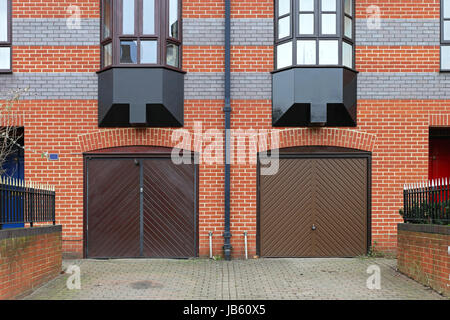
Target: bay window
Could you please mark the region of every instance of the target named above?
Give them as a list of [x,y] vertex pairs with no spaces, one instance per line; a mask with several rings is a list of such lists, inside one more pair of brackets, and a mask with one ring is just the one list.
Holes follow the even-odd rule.
[[182,43],[181,0],[101,0],[101,34],[100,38],[101,54],[101,69],[98,73],[98,127],[182,127],[184,123],[184,79],[185,73],[182,69],[181,52]]
[[354,0],[276,0],[275,14],[276,18],[275,29],[275,61],[276,69],[280,69],[293,66],[343,66],[353,69],[354,65]]
[[181,69],[181,56],[180,52],[181,44],[180,30],[181,24],[181,4],[179,0],[102,0],[101,39],[101,69],[113,66],[166,66]]
[[12,42],[11,38],[12,33],[11,29],[12,25],[11,21],[12,19],[11,15],[12,7],[11,0],[0,0],[0,72],[12,72]]
[[441,0],[441,71],[450,71],[450,0]]

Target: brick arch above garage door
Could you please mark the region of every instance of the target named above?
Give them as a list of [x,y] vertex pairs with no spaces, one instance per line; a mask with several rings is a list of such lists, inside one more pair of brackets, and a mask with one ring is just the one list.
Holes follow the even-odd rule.
[[[145,129],[127,128],[121,128],[119,129],[104,130],[83,135],[78,136],[81,152],[86,152],[110,148],[130,146],[155,146],[171,148],[176,146],[180,148],[178,139],[171,140],[175,130],[162,128],[149,128]],[[190,144],[183,146],[184,150],[194,151]],[[184,130],[182,129],[178,129],[180,133]],[[191,142],[188,139],[187,142]]]
[[[348,129],[332,128],[291,128],[293,129],[270,130],[271,133],[279,133],[280,137],[279,142],[279,148],[286,148],[298,146],[334,146],[372,152],[375,147],[376,139],[375,135],[360,131]],[[156,128],[143,129],[127,128],[121,128],[119,129],[104,130],[79,136],[80,150],[84,152],[116,147],[138,145],[149,146],[174,147],[179,143],[172,140],[174,129]],[[196,151],[197,144],[194,143],[183,146],[184,150]],[[268,150],[270,145],[266,145],[264,149],[259,146],[259,152]],[[187,140],[188,143],[192,141]]]
[[[279,143],[279,149],[301,146],[330,146],[346,148],[370,152],[374,150],[376,142],[376,135],[356,130],[333,128],[292,128],[294,129],[274,130],[273,132],[278,131],[280,136]],[[267,151],[267,149],[259,148],[259,152]]]

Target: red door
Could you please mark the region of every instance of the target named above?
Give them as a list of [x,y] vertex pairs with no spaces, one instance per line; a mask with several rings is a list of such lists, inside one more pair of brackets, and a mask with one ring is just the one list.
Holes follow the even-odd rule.
[[429,173],[429,179],[450,178],[450,137],[435,137],[437,138],[430,137],[430,150]]

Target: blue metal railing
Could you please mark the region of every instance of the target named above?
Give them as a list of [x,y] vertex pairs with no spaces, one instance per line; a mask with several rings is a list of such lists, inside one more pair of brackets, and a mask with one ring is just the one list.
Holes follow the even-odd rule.
[[53,187],[45,185],[40,185],[32,183],[27,183],[22,180],[13,179],[5,177],[0,177],[0,229],[27,223],[32,227],[34,223],[49,222],[55,224],[55,191]]

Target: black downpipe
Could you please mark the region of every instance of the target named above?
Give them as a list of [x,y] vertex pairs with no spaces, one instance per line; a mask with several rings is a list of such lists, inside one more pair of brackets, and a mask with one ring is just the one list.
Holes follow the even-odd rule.
[[230,223],[230,179],[231,181],[230,172],[230,148],[231,138],[230,134],[231,124],[231,111],[232,113],[231,104],[231,7],[230,0],[225,0],[225,105],[224,109],[225,115],[225,183],[225,211],[224,243],[223,247],[224,251],[225,260],[231,260],[231,252],[232,248],[230,238],[231,240]]

